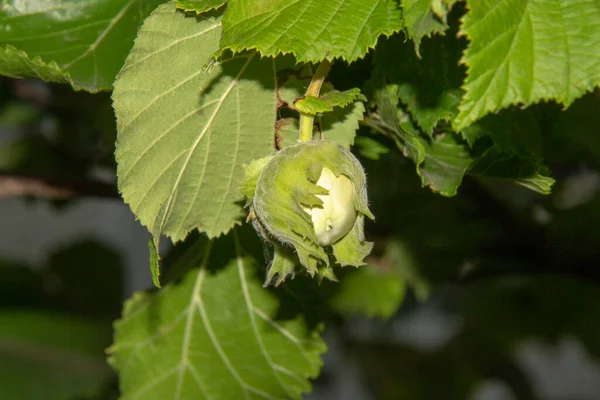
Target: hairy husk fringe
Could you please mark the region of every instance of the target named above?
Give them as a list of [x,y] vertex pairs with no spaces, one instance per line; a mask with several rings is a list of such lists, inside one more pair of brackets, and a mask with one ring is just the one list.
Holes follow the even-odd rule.
[[[336,280],[331,264],[357,267],[365,265],[364,258],[372,251],[373,243],[364,240],[364,216],[375,219],[368,206],[365,172],[360,163],[352,153],[330,140],[298,142],[270,156],[257,160],[246,166],[246,174],[241,189],[248,199],[248,204],[253,225],[261,237],[274,247],[274,256],[266,275],[265,285],[273,284],[278,285],[289,276],[293,276],[298,263],[314,278]],[[343,176],[350,180],[353,191],[350,203],[354,208],[356,217],[353,224],[348,225],[348,232],[341,232],[333,237],[332,243],[320,233],[315,232],[314,213],[310,211],[332,206],[324,203],[330,194],[327,189],[317,184],[325,168],[338,177]]]

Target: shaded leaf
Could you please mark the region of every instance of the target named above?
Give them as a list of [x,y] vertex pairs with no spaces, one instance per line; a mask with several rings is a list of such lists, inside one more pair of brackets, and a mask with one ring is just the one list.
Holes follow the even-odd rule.
[[[402,240],[398,238],[394,238],[386,246],[383,256],[379,263],[385,268],[390,269],[408,286],[412,289],[417,299],[421,301],[425,301],[431,292],[432,286],[430,282],[423,276],[423,272],[415,260],[415,256],[409,246]],[[440,219],[435,219],[436,231],[440,231],[439,227]],[[427,246],[424,242],[422,245]],[[427,251],[431,251],[430,247]],[[414,240],[421,241],[415,238]]]
[[97,323],[46,311],[29,311],[3,310],[0,315],[0,391],[4,398],[18,400],[40,399],[61,400],[68,398],[90,398],[98,396],[112,375],[104,360],[104,348],[109,344],[111,336],[110,324]]
[[[161,6],[147,19],[139,33],[134,46],[116,82],[113,97],[119,131],[116,154],[120,190],[135,214],[156,238],[164,234],[176,241],[182,240],[190,231],[197,229],[213,237],[228,231],[244,217],[242,192],[237,191],[243,175],[242,165],[273,152],[273,128],[276,106],[274,74],[275,60],[259,59],[256,53],[242,54],[225,60],[203,75],[202,67],[216,50],[221,30],[220,19],[216,17],[187,17],[170,3]],[[169,66],[167,75],[164,70],[165,64]]]
[[430,136],[439,121],[450,121],[456,116],[463,92],[460,87],[464,78],[464,70],[458,64],[464,41],[457,40],[450,31],[447,36],[426,40],[421,47],[421,59],[416,55],[411,45],[400,35],[396,35],[386,40],[380,42],[375,52],[375,66],[371,80],[368,85],[376,90],[387,84],[393,84],[397,86],[397,95],[421,130]]
[[401,11],[394,0],[342,0],[319,2],[296,0],[229,0],[223,22],[223,37],[221,43],[221,50],[228,49],[237,52],[247,49],[256,49],[264,56],[274,56],[291,52],[299,62],[316,62],[325,59],[332,60],[336,58],[353,61],[364,56],[367,51],[375,46],[377,39],[380,35],[389,35],[402,29]]
[[541,160],[543,145],[543,137],[541,128],[536,117],[531,109],[524,110],[508,109],[496,114],[486,116],[481,120],[469,127],[468,132],[477,132],[475,138],[485,135],[490,137],[498,149],[505,153],[522,158],[530,158],[534,160]]
[[470,43],[461,61],[469,68],[464,87],[466,91],[454,123],[456,129],[461,130],[488,113],[516,104],[530,105],[541,100],[554,100],[566,106],[585,93],[600,85],[600,8],[596,1],[564,0],[532,0],[528,1],[510,0],[474,0],[469,2],[469,11],[463,21],[460,33],[470,39]]
[[449,133],[434,137],[430,142],[425,142],[425,156],[423,164],[420,170],[423,183],[427,185],[433,190],[445,196],[454,196],[456,193],[468,168],[472,161],[466,145],[460,142],[455,135]]
[[403,280],[396,274],[392,272],[383,270],[377,266],[367,265],[345,275],[341,281],[339,290],[330,302],[333,309],[342,314],[355,315],[365,315],[371,317],[375,317],[388,318],[394,314],[401,304],[404,298],[406,288]]
[[278,308],[278,300],[261,286],[260,281],[254,277],[255,267],[251,259],[243,254],[235,237],[235,245],[229,237],[205,246],[202,264],[188,272],[178,284],[171,283],[155,294],[139,293],[127,302],[123,318],[116,325],[116,339],[111,351],[110,363],[119,371],[123,399],[139,398],[152,399],[179,398],[212,399],[218,398],[229,399],[259,398],[274,399],[286,398],[301,399],[301,393],[309,391],[311,386],[308,379],[316,376],[322,363],[319,356],[326,348],[317,333],[308,331],[301,317],[284,321],[273,320]]
[[549,172],[547,168],[529,159],[520,159],[505,153],[494,147],[487,151],[470,166],[469,171],[469,175],[483,176],[487,178],[508,179],[515,183],[542,194],[550,194],[552,185],[554,184],[555,180],[548,176]]
[[596,91],[585,96],[578,100],[564,112],[558,112],[558,110],[553,110],[552,115],[557,117],[553,133],[552,142],[548,144],[545,156],[550,158],[555,162],[585,162],[600,169],[600,136],[597,129],[600,125],[600,90]]
[[339,144],[347,149],[354,144],[356,133],[359,127],[359,123],[363,118],[365,110],[365,106],[361,101],[357,101],[350,107],[343,108],[336,107],[332,112],[324,114],[320,119],[321,135],[326,139],[332,140]]
[[421,40],[425,37],[429,37],[435,34],[443,34],[448,27],[446,20],[447,15],[456,0],[401,0],[400,3],[402,7],[405,28],[409,37],[414,41],[414,50],[419,56],[420,52],[420,46]]
[[359,154],[363,157],[373,160],[377,160],[381,157],[379,156],[389,153],[389,148],[376,140],[370,137],[366,136],[358,136],[355,140],[355,145]]
[[153,0],[141,2],[133,0],[79,1],[50,0],[39,2],[25,2],[17,0],[5,0],[0,8],[0,24],[3,28],[3,35],[0,41],[0,74],[15,77],[34,77],[53,82],[69,83],[76,89],[83,89],[93,91],[112,89],[112,83],[131,47],[138,29],[144,19],[163,0]]
[[[548,177],[544,167],[540,164],[541,152],[541,133],[534,117],[529,113],[520,112],[515,118],[510,111],[499,116],[491,116],[469,127],[465,136],[473,142],[482,136],[489,135],[496,143],[478,159],[471,156],[469,146],[452,132],[443,133],[428,139],[424,138],[408,116],[399,106],[399,86],[395,84],[388,84],[375,91],[374,98],[377,104],[379,121],[370,117],[368,124],[382,132],[392,132],[392,137],[404,155],[414,161],[423,186],[428,186],[434,191],[446,196],[454,196],[466,172],[480,176],[507,179],[541,193],[548,193],[554,180]],[[477,168],[469,169],[474,160],[478,161]]]
[[398,85],[389,84],[375,93],[375,99],[378,105],[378,111],[382,122],[375,122],[375,127],[393,133],[392,138],[403,153],[405,157],[412,159],[416,166],[416,170],[421,179],[422,185],[430,187],[434,191],[446,196],[454,196],[469,165],[472,161],[466,144],[461,142],[455,134],[447,133],[435,136],[430,139],[423,137],[413,124],[408,115],[398,107]]

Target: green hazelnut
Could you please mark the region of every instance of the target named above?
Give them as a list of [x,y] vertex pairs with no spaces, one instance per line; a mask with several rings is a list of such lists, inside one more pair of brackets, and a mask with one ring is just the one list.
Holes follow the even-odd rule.
[[368,208],[365,174],[360,163],[352,153],[332,141],[323,140],[303,142],[287,147],[267,158],[255,161],[246,167],[246,176],[241,189],[247,197],[254,226],[259,234],[275,247],[275,255],[267,275],[267,284],[276,278],[275,284],[279,284],[288,276],[294,274],[294,265],[299,262],[310,275],[336,280],[329,259],[342,266],[349,265],[358,267],[364,264],[364,258],[370,253],[373,244],[365,241],[363,228],[364,216],[374,219]]
[[307,207],[303,207],[304,211],[311,215],[311,219],[318,242],[322,246],[327,246],[337,241],[347,234],[352,229],[357,217],[357,212],[354,206],[354,190],[352,182],[344,174],[337,177],[329,168],[324,167],[316,184],[321,187],[328,190],[328,194],[324,195],[316,195],[322,202],[321,206]]

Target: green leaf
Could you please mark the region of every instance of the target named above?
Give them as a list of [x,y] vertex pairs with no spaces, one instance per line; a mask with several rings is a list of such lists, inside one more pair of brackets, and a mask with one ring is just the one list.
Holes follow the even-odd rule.
[[[531,111],[504,112],[499,115],[492,115],[477,123],[470,126],[463,134],[471,145],[481,136],[490,135],[495,145],[480,157],[474,160],[470,154],[468,146],[464,143],[452,132],[436,135],[428,140],[423,137],[403,110],[398,108],[401,86],[394,83],[382,85],[386,81],[394,82],[394,79],[380,73],[368,84],[375,88],[374,98],[378,107],[378,112],[381,122],[370,120],[371,127],[393,132],[393,138],[405,156],[414,161],[423,186],[428,186],[434,191],[446,196],[454,196],[466,173],[491,178],[507,179],[535,191],[545,194],[549,192],[554,180],[548,176],[540,162],[542,145],[540,127]],[[418,111],[415,115],[424,115]],[[475,166],[470,165],[475,161]],[[383,89],[377,87],[383,85]]]
[[[280,85],[278,86],[277,90],[278,96],[283,103],[292,109],[295,109],[294,105],[295,101],[305,94],[306,89],[310,83],[310,78],[303,79],[299,79],[295,76],[292,75]],[[324,90],[327,86],[331,86],[325,81],[321,90]]]
[[157,244],[153,238],[151,238],[148,243],[149,249],[149,260],[150,268],[152,276],[153,283],[157,288],[161,288],[160,279],[160,256],[157,248]]
[[83,89],[93,91],[112,89],[112,83],[131,47],[138,29],[144,19],[163,0],[152,0],[141,2],[132,0],[80,1],[48,0],[41,2],[25,2],[18,0],[5,0],[0,8],[0,24],[3,28],[3,34],[0,40],[0,74],[13,77],[34,77],[53,82],[69,83],[76,89]]
[[0,74],[6,76],[14,78],[25,77],[35,77],[48,82],[53,82],[70,84],[75,88],[79,87],[71,78],[69,73],[62,70],[56,62],[52,61],[47,63],[42,60],[40,56],[29,57],[27,53],[18,49],[11,45],[5,45],[5,48],[0,47]]
[[401,0],[405,29],[408,35],[414,41],[414,51],[419,55],[420,51],[419,49],[421,41],[424,37],[429,37],[435,34],[443,34],[448,27],[446,19],[448,13],[456,0]]
[[[386,246],[382,259],[379,263],[384,267],[393,268],[394,273],[398,275],[402,281],[412,289],[417,300],[422,301],[426,301],[432,290],[432,285],[423,275],[423,267],[419,265],[415,259],[414,251],[409,244],[399,238],[393,238]],[[443,235],[442,231],[439,231],[439,223],[445,218],[435,218],[434,221],[436,234]],[[413,240],[420,241],[422,246],[428,246],[427,252],[431,252],[429,245],[424,243],[412,234]],[[454,245],[453,241],[452,244],[446,243],[450,247]],[[453,218],[446,214],[446,218]],[[443,213],[447,214],[447,210],[444,210]],[[418,225],[423,225],[419,221]],[[431,236],[427,239],[431,240]],[[440,210],[435,211],[440,213]]]
[[344,91],[328,91],[324,93],[319,98],[334,107],[345,107],[358,101],[367,101],[366,97],[362,95],[359,88],[354,88]]
[[469,175],[482,176],[486,178],[507,179],[515,183],[542,194],[550,194],[552,186],[556,180],[548,176],[547,168],[540,164],[529,159],[520,159],[502,152],[495,147],[493,147],[488,150],[469,167]]
[[[333,112],[327,113],[320,117],[321,131],[323,138],[331,140],[348,149],[354,144],[354,140],[359,126],[359,121],[363,120],[365,110],[365,106],[361,101],[357,101],[350,107],[343,108],[335,107]],[[319,135],[318,129],[314,134]]]
[[199,14],[218,8],[225,4],[227,0],[176,0],[176,4],[177,8],[186,11],[193,11]]
[[113,97],[118,126],[118,137],[116,154],[120,191],[136,216],[156,238],[164,234],[176,241],[182,240],[188,232],[197,229],[213,237],[228,231],[243,218],[243,195],[238,189],[244,173],[242,165],[273,152],[275,112],[276,108],[274,60],[259,58],[256,53],[236,55],[211,68],[209,72],[203,73],[202,67],[217,49],[221,30],[220,18],[199,16],[193,19],[175,10],[174,4],[170,3],[159,7],[144,23],[133,48],[116,82]]
[[284,398],[301,399],[301,393],[309,391],[311,387],[308,379],[316,377],[322,364],[320,357],[326,346],[316,332],[308,330],[301,316],[281,322],[274,319],[279,305],[276,297],[262,288],[259,280],[254,276],[256,267],[251,259],[242,253],[235,234],[235,243],[228,237],[209,244],[203,248],[196,247],[190,250],[205,252],[201,266],[189,271],[179,283],[168,284],[158,293],[139,293],[126,303],[123,318],[116,323],[116,338],[111,350],[110,362],[119,372],[123,400],[138,398],[163,400],[181,398],[205,399]]
[[[314,139],[324,138],[334,141],[347,149],[353,144],[356,133],[359,127],[359,123],[363,118],[365,110],[364,104],[360,101],[355,101],[352,107],[336,107],[318,117],[319,126],[313,130]],[[291,108],[295,110],[294,102],[303,95],[311,79],[301,79],[291,76],[278,88],[278,97]],[[298,137],[298,120],[294,118],[285,118],[279,120],[277,124],[277,131],[279,147],[283,148],[297,143]],[[330,96],[334,104],[338,93],[344,98],[349,95],[361,101],[363,96],[357,88],[342,92],[336,92],[331,84],[327,82],[323,84],[321,99],[330,93],[337,93]]]
[[377,102],[379,115],[382,121],[375,127],[393,133],[392,138],[403,153],[405,157],[412,159],[416,166],[416,170],[421,179],[422,185],[430,187],[434,191],[446,196],[454,196],[468,167],[472,161],[466,144],[461,142],[457,136],[451,132],[438,135],[430,139],[424,138],[416,128],[406,113],[398,108],[398,86],[391,84],[375,92],[375,101]]
[[358,152],[361,156],[371,160],[377,160],[381,157],[379,156],[389,153],[389,148],[376,140],[370,137],[364,136],[358,136],[355,140],[355,144]]
[[429,142],[425,142],[425,158],[422,166],[419,171],[423,184],[429,186],[433,191],[449,197],[455,195],[469,166],[473,161],[470,156],[466,145],[460,142],[456,136],[450,133],[446,133],[435,137]]
[[600,169],[600,136],[598,132],[600,121],[600,90],[596,90],[576,101],[573,105],[563,112],[553,111],[551,115],[558,117],[552,137],[546,137],[548,146],[544,157],[551,159],[555,163],[562,163],[583,162]]
[[110,324],[98,324],[91,321],[45,311],[13,311],[4,309],[0,314],[0,390],[3,398],[14,400],[42,399],[49,400],[63,400],[69,398],[96,398],[111,379],[112,375],[104,360],[104,349],[110,342],[111,333]]
[[471,0],[469,4],[469,11],[462,24],[461,33],[470,39],[470,43],[461,61],[469,68],[464,87],[466,91],[454,123],[456,129],[461,130],[485,115],[516,104],[528,105],[543,100],[554,100],[566,106],[570,105],[574,100],[600,84],[600,24],[600,8],[596,1],[564,0]]
[[[19,101],[7,101],[0,108],[0,128],[15,128],[23,125],[32,124],[40,120],[40,111],[30,103]],[[3,147],[7,145],[4,143]]]
[[327,102],[321,99],[314,96],[305,96],[300,98],[294,102],[294,106],[301,112],[307,114],[314,115],[318,113],[321,113],[333,111],[333,107]]
[[524,110],[511,109],[504,110],[497,114],[488,115],[476,123],[470,126],[470,131],[478,130],[478,136],[485,135],[490,137],[498,149],[505,153],[522,158],[530,158],[534,160],[541,160],[542,156],[543,142],[542,130],[532,109]]
[[[376,91],[374,95],[374,99],[377,104],[381,127],[385,131],[390,131],[394,133],[392,138],[403,153],[404,156],[412,159],[417,167],[423,162],[425,150],[421,139],[419,133],[410,120],[407,114],[398,108],[398,85],[389,84]],[[375,127],[382,131],[376,125]]]
[[354,88],[349,90],[341,92],[332,90],[326,92],[319,97],[311,96],[305,96],[295,100],[293,104],[300,112],[313,115],[320,113],[332,112],[335,107],[343,108],[358,101],[366,101],[365,96],[360,93],[360,89]]
[[248,164],[243,166],[244,170],[244,178],[240,185],[240,190],[249,201],[253,199],[256,189],[257,183],[261,173],[265,166],[271,158],[270,156],[254,160]]
[[403,301],[406,289],[404,281],[393,271],[385,270],[379,265],[370,264],[345,275],[341,280],[339,290],[332,299],[331,305],[334,310],[342,314],[357,315],[365,315],[371,317],[389,318],[396,312]]
[[389,35],[402,29],[401,12],[395,0],[344,0],[319,2],[298,0],[229,0],[223,22],[223,37],[221,43],[221,50],[228,49],[237,52],[247,49],[256,49],[264,56],[274,56],[291,52],[299,62],[316,62],[325,59],[331,60],[340,58],[350,62],[364,56],[369,49],[374,47],[379,35]]
[[276,123],[276,137],[277,145],[278,149],[282,149],[286,147],[290,146],[298,142],[299,132],[299,122],[297,118],[288,117],[290,118],[283,118],[279,119]]
[[375,66],[372,78],[368,85],[376,89],[387,84],[397,85],[397,95],[421,130],[430,136],[439,121],[451,121],[456,116],[463,92],[460,88],[464,78],[465,72],[458,64],[464,42],[457,40],[450,31],[447,36],[426,40],[421,47],[421,60],[415,53],[411,45],[405,41],[401,35],[396,35],[386,40],[381,41],[375,52]]

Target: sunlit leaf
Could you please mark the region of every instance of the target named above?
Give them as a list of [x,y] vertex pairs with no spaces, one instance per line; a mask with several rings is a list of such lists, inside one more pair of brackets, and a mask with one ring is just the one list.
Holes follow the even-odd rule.
[[377,39],[380,35],[389,35],[402,29],[401,11],[395,0],[341,0],[320,2],[297,0],[229,0],[223,22],[223,36],[220,49],[228,49],[237,52],[247,49],[256,49],[264,56],[274,56],[291,52],[299,62],[315,62],[325,59],[341,58],[348,61],[353,61],[364,56],[367,51],[375,46]]
[[585,93],[600,85],[600,12],[597,1],[567,0],[471,0],[469,4],[469,11],[463,21],[461,33],[471,41],[461,61],[469,68],[464,87],[466,91],[454,123],[456,129],[460,130],[487,114],[515,104],[529,105],[542,100],[554,100],[566,106]]
[[173,3],[161,6],[147,19],[139,33],[134,46],[116,82],[113,97],[118,126],[118,135],[116,155],[120,191],[134,213],[156,238],[166,235],[177,241],[181,240],[191,231],[197,229],[213,237],[228,231],[245,217],[243,209],[243,196],[238,189],[243,173],[242,165],[273,152],[275,114],[276,108],[274,60],[259,58],[254,52],[228,58],[204,73],[202,68],[217,48],[221,30],[220,18],[212,16],[192,18],[176,10]]

